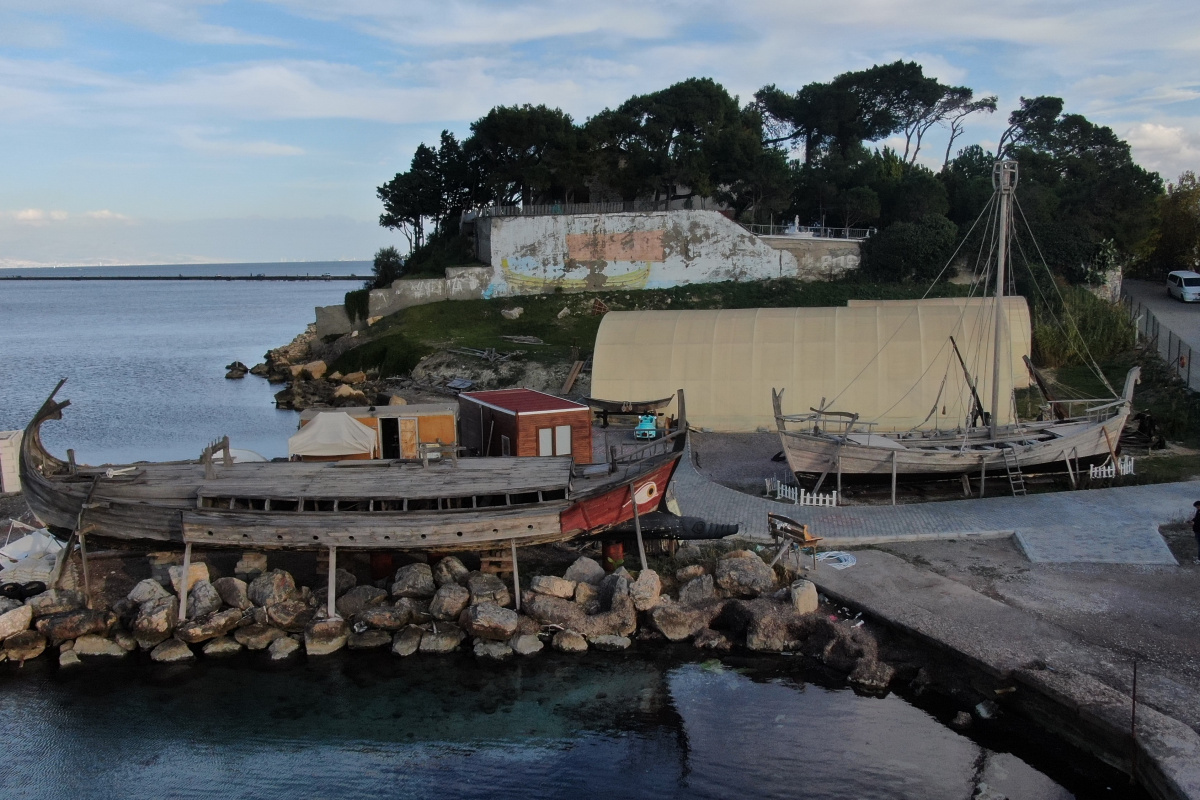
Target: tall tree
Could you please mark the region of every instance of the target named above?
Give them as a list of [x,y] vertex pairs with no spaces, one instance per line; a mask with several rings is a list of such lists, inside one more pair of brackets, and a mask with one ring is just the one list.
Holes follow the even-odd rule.
[[560,109],[527,105],[510,107],[498,106],[471,125],[472,134],[468,146],[486,185],[495,201],[504,204],[524,204],[553,200],[565,200],[583,181],[588,172],[588,148],[571,117]]

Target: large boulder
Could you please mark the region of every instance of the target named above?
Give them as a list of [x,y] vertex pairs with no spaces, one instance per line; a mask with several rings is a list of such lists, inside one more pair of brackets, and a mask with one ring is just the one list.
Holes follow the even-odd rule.
[[874,692],[884,692],[889,686],[895,674],[895,669],[889,665],[874,659],[860,658],[848,677],[849,681],[860,688]]
[[15,598],[0,596],[0,615],[4,614],[21,607],[24,605],[23,601]]
[[21,662],[40,656],[46,648],[47,642],[44,636],[35,630],[24,630],[5,638],[4,643],[4,649],[7,660]]
[[581,582],[596,586],[606,575],[602,566],[594,560],[585,556],[581,556],[567,569],[563,576],[565,580],[577,583]]
[[520,634],[512,638],[509,643],[513,652],[518,655],[525,656],[533,655],[541,651],[544,647],[544,645],[538,636],[533,634]]
[[600,635],[587,638],[588,643],[592,648],[602,651],[619,651],[628,649],[631,645],[631,641],[628,637],[611,635]]
[[236,577],[247,582],[251,582],[266,572],[268,563],[266,553],[244,552],[236,564],[234,570]]
[[514,653],[512,648],[508,642],[485,639],[476,639],[473,645],[473,652],[476,657],[482,660],[499,661],[503,661],[512,657]]
[[176,597],[168,596],[147,602],[140,607],[132,627],[132,632],[142,649],[151,649],[171,636],[174,629],[178,622],[178,602]]
[[705,574],[706,570],[703,565],[693,564],[678,569],[675,574],[675,579],[678,584],[685,584]]
[[438,588],[434,581],[431,567],[425,563],[415,563],[401,567],[396,571],[391,588],[391,596],[398,598],[432,598]]
[[268,648],[269,659],[272,661],[282,661],[288,659],[298,652],[301,646],[300,642],[290,637],[285,636],[272,641]]
[[798,613],[803,614],[812,613],[818,610],[819,602],[817,588],[812,582],[804,579],[798,579],[792,583],[788,590],[793,609]]
[[716,596],[714,582],[711,575],[702,574],[691,579],[679,590],[678,601],[680,605],[696,605],[713,600]]
[[224,635],[235,629],[241,621],[242,613],[240,609],[232,608],[193,619],[188,620],[178,625],[175,631],[175,637],[188,644],[193,644],[207,641]]
[[591,615],[586,614],[578,604],[559,598],[528,592],[523,599],[523,611],[542,625],[553,625],[574,630],[586,636],[603,635],[629,635],[637,629],[637,611],[631,598],[627,595],[617,597],[609,611]]
[[716,583],[729,597],[754,597],[774,590],[776,583],[774,571],[757,555],[749,551],[741,550],[729,553],[717,562],[716,571]]
[[248,597],[255,606],[265,608],[292,598],[296,593],[297,589],[294,579],[290,573],[280,569],[276,569],[265,573],[251,581],[248,587]]
[[243,646],[234,639],[228,636],[220,636],[205,643],[202,649],[204,655],[217,657],[236,654],[242,650]]
[[711,600],[706,602],[693,605],[665,604],[657,606],[650,611],[650,620],[652,627],[670,641],[683,641],[693,636],[705,628],[709,628],[714,620],[724,612],[725,600]]
[[311,656],[326,655],[337,651],[346,646],[348,635],[348,626],[344,619],[337,618],[313,620],[308,624],[305,630],[304,640],[306,653]]
[[270,605],[266,607],[268,622],[272,625],[280,628],[287,632],[302,632],[314,616],[314,609],[301,600],[291,599]]
[[587,614],[594,614],[600,612],[600,602],[598,589],[594,585],[584,582],[580,582],[576,584],[575,594],[573,598],[575,603],[579,605]]
[[873,662],[878,660],[878,646],[873,637],[859,629],[847,628],[831,624],[833,634],[821,652],[821,660],[832,669],[848,673],[853,671],[861,661]]
[[112,639],[95,634],[87,634],[75,639],[73,650],[79,656],[88,656],[123,657],[129,652]]
[[620,569],[604,577],[597,586],[601,610],[611,609],[614,598],[622,596],[628,596],[630,583],[629,573],[621,567]]
[[200,580],[193,584],[191,591],[189,592],[187,610],[189,618],[194,617],[203,617],[218,611],[222,605],[222,597],[211,582],[207,580]]
[[135,604],[139,606],[149,601],[158,599],[169,596],[170,592],[159,582],[151,578],[147,578],[136,584],[126,597]]
[[432,571],[434,580],[439,587],[451,584],[465,584],[470,572],[462,562],[456,556],[447,556],[437,562]]
[[691,642],[696,649],[726,653],[731,651],[734,643],[723,633],[709,628],[705,628],[694,635]]
[[573,630],[566,629],[558,631],[552,638],[551,645],[555,650],[566,653],[578,653],[585,652],[588,648],[588,641],[584,636]]
[[28,605],[22,605],[15,609],[0,614],[0,640],[3,640],[20,632],[29,629],[33,618],[33,608]]
[[370,628],[390,632],[398,631],[408,625],[412,620],[412,609],[409,603],[398,603],[394,606],[387,606],[379,605],[366,607],[355,616],[355,621],[366,625]]
[[248,594],[248,584],[244,580],[234,577],[223,577],[215,580],[211,584],[217,592],[222,602],[230,607],[245,610],[253,606]]
[[151,660],[160,663],[178,663],[194,659],[195,655],[187,644],[178,639],[171,637],[155,646],[150,655]]
[[89,634],[106,635],[117,622],[117,616],[110,611],[95,611],[83,609],[59,613],[39,618],[36,623],[36,627],[53,645]]
[[535,592],[565,599],[573,598],[576,588],[576,582],[553,576],[535,576],[531,582],[531,589]]
[[346,618],[353,617],[367,607],[379,605],[387,601],[389,595],[385,590],[369,585],[353,587],[335,601],[335,607],[339,615]]
[[393,641],[392,651],[395,655],[403,657],[410,656],[416,652],[420,646],[424,631],[419,627],[410,625],[395,634]]
[[519,621],[518,614],[513,610],[500,607],[494,603],[486,602],[470,607],[465,613],[465,627],[468,633],[478,638],[499,641],[506,641],[514,635],[517,629]]
[[347,639],[347,648],[354,650],[376,649],[391,646],[393,638],[390,632],[382,630],[367,630],[362,633],[351,632]]
[[657,573],[650,569],[644,569],[639,573],[638,578],[629,585],[629,595],[633,600],[634,604],[638,611],[647,611],[656,606],[661,595],[661,581]]
[[429,612],[435,620],[450,621],[457,619],[470,602],[470,591],[456,583],[441,583],[430,603]]
[[71,590],[55,590],[51,589],[29,598],[25,602],[31,609],[34,618],[80,609],[85,606],[84,599],[81,593]]
[[486,602],[490,602],[500,606],[509,606],[512,602],[512,598],[505,583],[495,575],[483,573],[474,573],[468,576],[467,587],[470,593],[470,604],[475,605]]
[[[189,564],[188,573],[187,588],[188,592],[200,581],[208,582],[210,577],[207,564],[199,562]],[[183,582],[183,565],[169,567],[168,573],[173,592],[177,597]]]
[[274,640],[287,635],[284,631],[276,627],[264,624],[255,623],[251,625],[239,628],[234,631],[234,637],[238,643],[250,650],[262,650],[267,648]]
[[466,637],[465,633],[458,627],[446,624],[439,624],[436,631],[424,631],[422,635],[419,648],[420,652],[433,654],[448,653],[456,650]]

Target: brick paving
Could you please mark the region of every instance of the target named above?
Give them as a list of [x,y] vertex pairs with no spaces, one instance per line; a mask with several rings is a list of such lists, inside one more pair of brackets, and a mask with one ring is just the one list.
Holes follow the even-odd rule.
[[932,539],[1014,536],[1027,557],[1034,562],[1078,562],[1177,565],[1157,526],[1191,517],[1193,500],[1200,499],[1200,481],[1042,494],[888,506],[853,506],[834,508],[801,507],[739,492],[708,479],[694,466],[690,445],[671,485],[681,511],[717,523],[739,523],[743,535],[766,539],[766,512],[774,511],[808,524],[815,535],[824,537],[823,547]]

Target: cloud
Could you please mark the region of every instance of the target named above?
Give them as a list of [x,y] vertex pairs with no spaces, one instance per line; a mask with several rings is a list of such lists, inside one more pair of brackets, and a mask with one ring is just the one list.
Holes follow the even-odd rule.
[[1192,119],[1187,127],[1183,125],[1168,125],[1150,122],[1137,124],[1124,133],[1124,137],[1130,145],[1136,161],[1145,167],[1159,172],[1165,181],[1173,181],[1185,170],[1196,170],[1200,165],[1200,120]]
[[195,151],[221,156],[292,156],[303,155],[305,151],[301,147],[269,141],[235,141],[219,138],[212,138],[213,134],[220,135],[227,131],[209,131],[193,128],[183,128],[178,133],[179,141],[186,147]]
[[25,11],[40,17],[55,15],[67,18],[81,16],[96,20],[109,20],[154,33],[173,40],[220,45],[265,46],[279,46],[287,44],[276,37],[246,32],[233,27],[209,23],[204,20],[203,11],[224,4],[219,0],[9,0],[7,10],[12,13]]
[[130,222],[134,220],[126,215],[108,210],[104,209],[103,210],[89,211],[83,214],[84,217],[92,220]]

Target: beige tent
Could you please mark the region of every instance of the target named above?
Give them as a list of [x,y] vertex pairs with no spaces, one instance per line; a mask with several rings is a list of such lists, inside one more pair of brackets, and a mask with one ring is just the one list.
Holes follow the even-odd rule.
[[376,430],[357,421],[344,412],[321,412],[288,440],[289,456],[296,455],[304,457],[339,457],[361,455],[372,456],[376,451]]
[[[881,430],[905,430],[916,427],[949,429],[965,423],[971,403],[966,380],[948,340],[953,335],[985,405],[991,401],[992,304],[969,303],[887,302],[849,307],[613,312],[606,315],[598,331],[593,366],[591,396],[604,399],[640,401],[670,396],[677,388],[684,388],[690,424],[725,431],[775,430],[770,389],[785,389],[784,413],[803,413],[825,401],[830,409],[859,413],[863,421],[877,421]],[[1012,337],[1018,348],[1030,339],[1028,309],[1019,297],[1006,304],[1006,329],[1019,331]],[[1013,386],[1025,386],[1025,371],[1016,372],[1017,357],[1003,357],[1000,379],[1001,398],[1011,398]],[[1013,420],[1011,399],[1001,403],[999,422]]]

